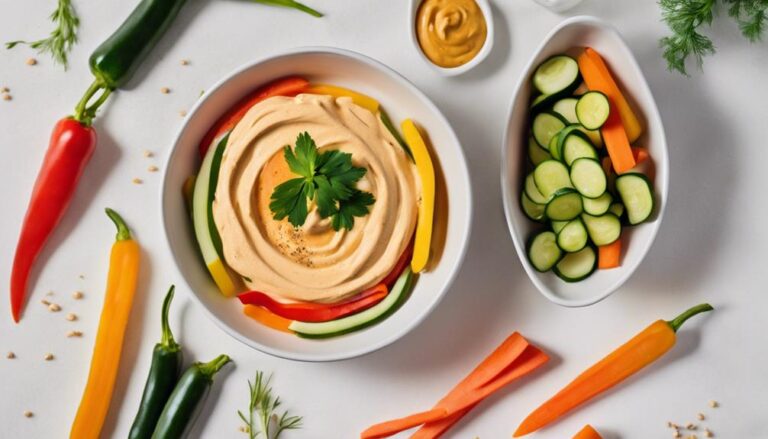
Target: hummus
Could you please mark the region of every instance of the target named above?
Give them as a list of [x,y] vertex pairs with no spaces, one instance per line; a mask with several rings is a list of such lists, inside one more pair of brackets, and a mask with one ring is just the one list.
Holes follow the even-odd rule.
[[419,7],[416,19],[416,31],[419,44],[422,50],[429,60],[441,67],[448,68],[458,67],[468,62],[476,56],[484,45],[487,35],[486,21],[482,11],[475,0],[424,0]]
[[[222,161],[213,207],[214,219],[222,241],[224,259],[231,268],[242,276],[248,288],[268,294],[279,300],[296,301],[334,302],[376,285],[392,270],[411,239],[416,224],[420,185],[415,167],[394,138],[376,115],[352,102],[350,98],[304,94],[294,97],[273,97],[254,105],[231,132]],[[356,217],[353,229],[334,231],[329,218],[321,219],[312,202],[307,220],[303,226],[295,228],[286,220],[275,221],[269,208],[270,198],[275,186],[297,176],[291,173],[283,157],[283,146],[295,144],[297,135],[305,131],[314,139],[319,150],[336,149],[352,154],[353,165],[367,169],[367,173],[358,183],[358,189],[372,193],[376,200],[365,217]]]

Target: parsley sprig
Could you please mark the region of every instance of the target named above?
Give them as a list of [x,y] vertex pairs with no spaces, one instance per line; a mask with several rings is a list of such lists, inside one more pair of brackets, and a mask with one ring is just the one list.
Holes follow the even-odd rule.
[[270,208],[274,219],[281,220],[287,217],[289,222],[295,227],[303,226],[308,215],[308,202],[312,201],[316,202],[318,214],[323,218],[331,217],[331,224],[335,231],[342,229],[352,229],[355,217],[362,217],[369,213],[368,207],[375,202],[373,194],[356,189],[356,183],[367,173],[365,168],[353,166],[351,154],[336,150],[325,151],[320,153],[314,141],[307,131],[298,135],[294,149],[287,145],[283,148],[284,157],[292,173],[299,175],[299,177],[287,180],[276,187],[271,196]]
[[289,416],[287,411],[277,415],[277,410],[281,403],[280,397],[274,397],[271,385],[271,375],[266,378],[263,372],[259,371],[255,375],[254,382],[248,381],[250,393],[248,415],[238,410],[238,414],[242,421],[247,425],[247,429],[250,439],[262,438],[267,439],[278,439],[283,431],[301,428],[303,419],[299,416]]
[[[662,10],[662,17],[672,31],[672,35],[662,38],[659,43],[664,50],[663,54],[669,69],[688,75],[686,68],[686,61],[693,56],[698,67],[702,67],[704,57],[715,53],[715,47],[713,41],[698,30],[704,25],[711,25],[716,11],[717,0],[659,0],[659,4]],[[762,38],[768,19],[768,0],[719,0],[721,4],[727,6],[729,15],[737,21],[743,35],[751,42],[757,42]]]
[[6,43],[6,48],[10,49],[20,44],[28,45],[40,53],[49,53],[55,62],[59,63],[66,69],[68,66],[68,54],[77,40],[77,33],[80,22],[75,10],[71,3],[71,0],[58,0],[57,7],[55,11],[51,14],[50,18],[56,27],[51,33],[49,37],[35,41],[30,42],[21,40],[13,41]]

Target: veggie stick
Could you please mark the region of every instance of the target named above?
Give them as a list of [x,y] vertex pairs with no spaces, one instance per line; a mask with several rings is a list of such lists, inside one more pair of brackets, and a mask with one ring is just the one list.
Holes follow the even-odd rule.
[[621,237],[610,244],[601,246],[598,247],[598,269],[606,269],[615,268],[620,266],[620,258],[622,245],[621,244]]
[[630,143],[634,142],[639,138],[642,133],[642,128],[637,116],[622,93],[601,56],[593,49],[588,46],[578,58],[579,67],[587,87],[591,90],[597,90],[602,92],[610,98],[618,112]]
[[78,410],[71,429],[70,437],[80,439],[97,439],[99,435],[108,411],[120,360],[122,346],[137,283],[140,255],[140,249],[121,217],[111,209],[106,209],[107,214],[117,227],[117,236],[111,252],[107,286],[87,382]]
[[321,95],[329,95],[337,98],[342,97],[349,97],[357,105],[367,109],[372,113],[377,114],[380,108],[380,103],[371,97],[355,91],[343,87],[327,84],[312,84],[306,89],[306,93],[309,93]]
[[411,150],[421,182],[422,192],[418,207],[419,211],[415,236],[413,255],[411,266],[413,273],[418,273],[424,270],[429,261],[433,223],[435,199],[435,172],[428,148],[421,134],[412,119],[406,119],[400,124],[406,142]]
[[282,332],[293,333],[289,328],[293,321],[279,316],[262,307],[253,305],[245,305],[243,309],[244,314],[262,324],[268,327]]
[[575,439],[603,439],[600,435],[591,425],[587,424],[572,438]]
[[607,151],[616,174],[621,174],[628,171],[633,168],[636,164],[626,133],[622,125],[619,117],[613,109],[613,104],[612,109],[606,122],[601,129],[601,131]]
[[676,332],[687,319],[700,313],[713,310],[711,305],[704,303],[689,309],[671,321],[657,320],[633,338],[581,374],[553,397],[531,413],[521,424],[515,432],[513,437],[519,437],[535,431],[553,422],[566,413],[631,376],[664,355],[676,343]]

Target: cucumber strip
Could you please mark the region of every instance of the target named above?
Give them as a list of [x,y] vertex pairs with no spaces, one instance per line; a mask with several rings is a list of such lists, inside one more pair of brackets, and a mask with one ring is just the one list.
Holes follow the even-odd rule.
[[528,141],[528,156],[532,164],[535,166],[544,161],[553,158],[549,152],[549,151],[539,146],[533,137],[530,137]]
[[533,172],[526,177],[525,183],[524,192],[532,202],[537,204],[544,205],[548,202],[548,197],[544,197],[538,189],[535,184]]
[[583,212],[582,197],[578,192],[572,189],[566,188],[556,192],[553,197],[546,206],[545,211],[545,216],[551,220],[560,221],[572,220],[577,217]]
[[523,191],[521,194],[521,206],[523,211],[527,217],[534,221],[540,221],[544,219],[545,205],[537,204],[532,201]]
[[567,252],[576,252],[584,248],[588,241],[588,233],[583,223],[579,218],[575,218],[567,223],[557,235],[557,245],[563,250]]
[[535,115],[532,125],[532,132],[535,139],[542,148],[547,148],[551,139],[568,124],[559,114],[548,112],[543,112]]
[[527,253],[530,263],[537,271],[544,272],[549,270],[559,261],[562,256],[562,251],[558,246],[556,240],[556,235],[550,231],[542,231],[533,237],[529,244]]
[[590,276],[595,270],[597,266],[597,257],[593,247],[587,246],[580,251],[573,253],[569,253],[560,261],[555,266],[553,270],[558,277],[567,282],[578,282]]
[[623,216],[625,209],[624,205],[621,203],[616,202],[618,203],[612,203],[610,206],[608,211],[613,214],[620,218]]
[[619,238],[621,233],[621,225],[619,219],[610,212],[600,216],[594,216],[587,214],[582,214],[582,219],[587,229],[590,238],[595,245],[600,246],[611,244]]
[[552,220],[551,223],[552,230],[557,234],[558,233],[570,222],[568,221],[562,221]]
[[615,185],[618,193],[626,209],[628,220],[631,225],[635,225],[646,221],[652,214],[654,207],[654,198],[651,183],[645,175],[638,173],[628,173],[620,175],[616,178]]
[[579,193],[588,198],[597,198],[601,196],[606,192],[607,186],[607,179],[601,165],[597,160],[590,158],[579,158],[572,163],[570,171],[570,178],[573,185]]
[[588,139],[587,136],[577,129],[565,137],[562,148],[562,159],[568,166],[572,165],[574,161],[580,158],[588,158],[597,160],[598,156],[597,152]]
[[533,83],[535,88],[544,94],[554,94],[569,89],[574,89],[581,83],[581,77],[578,65],[575,59],[565,55],[556,55],[546,60],[538,66],[533,76]]
[[[548,200],[554,193],[563,188],[573,188],[569,175],[568,168],[560,162],[553,160],[548,160],[539,164],[535,169],[533,174],[535,185],[543,197]],[[532,201],[539,202],[535,198],[531,197]]]
[[600,128],[607,121],[610,111],[610,104],[606,95],[599,91],[589,91],[580,97],[576,105],[576,113],[579,123],[589,130],[595,130]]
[[332,321],[316,323],[293,321],[288,327],[300,337],[317,339],[334,337],[360,330],[384,320],[397,310],[404,303],[408,296],[412,285],[413,276],[412,272],[408,266],[398,279],[387,296],[382,301],[370,308],[358,313]]
[[569,97],[568,98],[560,99],[553,105],[552,110],[557,113],[561,115],[567,122],[571,124],[575,124],[579,123],[576,113],[576,105],[579,98]]
[[[228,133],[213,147],[209,148],[202,162],[195,184],[193,195],[193,223],[196,237],[206,264],[210,264],[221,257],[221,242],[215,225],[212,220],[212,214],[211,203],[215,195],[215,191],[221,159],[228,137]],[[214,171],[215,161],[217,166]]]
[[589,198],[583,197],[583,203],[584,211],[589,214],[595,216],[599,216],[607,213],[612,206],[612,202],[613,198],[610,193],[606,191],[604,194],[597,198]]

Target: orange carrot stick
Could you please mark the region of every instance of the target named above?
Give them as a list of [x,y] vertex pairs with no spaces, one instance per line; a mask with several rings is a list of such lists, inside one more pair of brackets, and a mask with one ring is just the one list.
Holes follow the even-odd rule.
[[432,420],[445,418],[449,413],[443,408],[435,408],[428,411],[416,413],[405,417],[380,423],[366,429],[361,435],[361,439],[374,439],[385,438],[403,431],[423,424]]
[[553,397],[532,412],[520,425],[513,436],[519,437],[535,431],[553,422],[563,415],[601,393],[609,389],[639,371],[659,358],[675,345],[676,339],[676,332],[685,321],[694,315],[713,310],[711,306],[705,303],[689,309],[671,321],[658,320],[620,347],[581,374]]
[[601,435],[590,425],[588,424],[574,436],[573,439],[602,439]]
[[642,128],[638,118],[618,86],[601,56],[591,48],[587,47],[584,51],[578,58],[579,68],[586,84],[589,89],[603,92],[611,100],[619,114],[622,124],[626,131],[629,142],[633,142],[637,140],[642,133]]
[[606,269],[615,268],[620,266],[621,244],[621,239],[619,238],[610,244],[601,246],[598,247],[598,269]]
[[253,305],[245,305],[243,309],[244,314],[264,325],[271,328],[282,332],[293,333],[289,328],[292,320],[281,317],[273,313],[262,307]]
[[605,146],[611,160],[614,169],[617,174],[621,174],[633,168],[636,164],[627,135],[619,117],[614,110],[614,105],[612,104],[610,113],[607,120],[601,129],[602,134]]

